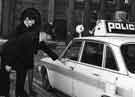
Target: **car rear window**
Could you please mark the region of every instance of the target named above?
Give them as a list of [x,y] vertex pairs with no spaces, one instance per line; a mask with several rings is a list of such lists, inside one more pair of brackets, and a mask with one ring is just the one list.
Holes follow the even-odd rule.
[[126,64],[127,69],[132,73],[135,73],[135,44],[125,44],[121,46],[121,50],[124,60]]

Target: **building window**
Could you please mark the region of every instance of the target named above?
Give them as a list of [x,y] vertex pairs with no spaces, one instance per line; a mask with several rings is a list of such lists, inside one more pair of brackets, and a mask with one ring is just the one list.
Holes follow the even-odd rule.
[[100,3],[100,0],[92,0],[93,3]]
[[85,4],[84,0],[78,0],[74,1],[74,9],[84,10],[83,9],[85,8]]
[[110,4],[115,4],[115,0],[107,0],[106,2]]

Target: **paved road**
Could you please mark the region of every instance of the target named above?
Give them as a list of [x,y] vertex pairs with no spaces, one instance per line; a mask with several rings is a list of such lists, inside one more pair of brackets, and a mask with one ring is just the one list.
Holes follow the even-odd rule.
[[37,92],[39,96],[40,97],[70,97],[66,95],[59,91],[55,89],[53,89],[49,91],[44,90],[42,87],[42,82],[38,81],[34,79],[33,88],[33,90]]
[[[69,97],[60,92],[54,89],[53,89],[48,92],[42,88],[41,82],[37,80],[34,80],[33,85],[33,90],[38,94],[33,97]],[[12,79],[11,82],[10,96],[11,95],[10,97],[15,97],[15,79]],[[25,88],[27,92],[29,92],[28,89],[28,83],[26,78],[26,83]],[[12,76],[15,76],[15,74],[12,74]]]

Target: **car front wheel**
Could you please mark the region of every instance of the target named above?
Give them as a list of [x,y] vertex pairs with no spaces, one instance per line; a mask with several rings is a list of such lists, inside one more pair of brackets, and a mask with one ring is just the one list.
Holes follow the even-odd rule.
[[44,67],[41,69],[42,79],[42,85],[45,90],[49,91],[51,88],[51,87],[48,76],[47,71]]

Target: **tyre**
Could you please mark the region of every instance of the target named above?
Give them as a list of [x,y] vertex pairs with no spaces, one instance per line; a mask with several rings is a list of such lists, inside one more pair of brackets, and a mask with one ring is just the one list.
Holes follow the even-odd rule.
[[42,81],[42,87],[46,90],[48,91],[52,89],[51,85],[50,84],[47,72],[46,68],[42,67],[41,69]]
[[109,97],[111,96],[103,95],[100,97]]

